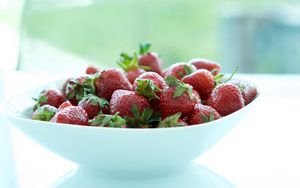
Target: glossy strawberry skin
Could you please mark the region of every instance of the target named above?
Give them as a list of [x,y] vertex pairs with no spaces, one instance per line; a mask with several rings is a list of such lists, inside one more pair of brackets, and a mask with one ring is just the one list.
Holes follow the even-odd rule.
[[[190,74],[195,71],[196,71],[196,67],[193,65],[186,63],[182,62],[180,63],[176,63],[172,65],[168,68],[165,70],[164,75],[165,77],[170,76],[174,76],[178,79],[180,80],[185,76]],[[186,70],[187,68],[188,70],[188,71]]]
[[58,109],[59,111],[67,107],[72,106],[73,106],[70,101],[66,101],[64,102],[60,105]]
[[48,105],[53,106],[57,108],[65,101],[65,99],[64,95],[60,92],[56,90],[52,89],[48,89],[41,92],[37,100],[37,102],[34,108],[34,110],[39,106]]
[[253,85],[244,81],[238,80],[233,80],[229,81],[229,82],[237,86],[241,89],[243,97],[245,101],[245,105],[246,105],[253,101],[255,98],[257,94],[257,88]]
[[87,67],[85,72],[87,73],[85,74],[91,74],[89,75],[94,74],[99,72],[101,71],[97,68],[93,66],[89,66]]
[[87,126],[88,124],[88,116],[86,112],[79,106],[71,106],[64,108],[56,113],[54,117],[51,120],[51,122],[62,123],[78,125],[83,125]]
[[109,101],[110,100],[112,95],[114,92],[115,91],[119,89],[128,90],[132,90],[132,86],[126,77],[124,77],[122,73],[119,70],[115,69],[107,69],[103,71],[102,70],[100,77],[96,78],[95,82],[96,92],[98,97],[103,98],[104,98]]
[[133,84],[133,83],[137,77],[144,73],[145,71],[145,70],[138,68],[139,69],[129,71],[126,73],[126,77],[131,84]]
[[150,71],[152,71],[157,73],[161,75],[162,73],[162,66],[161,59],[160,59],[158,54],[153,52],[149,52],[145,54],[140,56],[138,60],[138,64],[142,66],[146,66],[150,68],[149,72]]
[[160,101],[160,108],[162,113],[162,117],[165,118],[172,115],[178,113],[176,112],[180,112],[182,113],[182,117],[187,116],[193,111],[195,105],[200,102],[200,99],[195,96],[195,91],[193,91],[193,99],[191,99],[187,93],[188,92],[184,92],[181,96],[174,98],[173,97],[176,87],[172,86],[171,86],[164,90],[164,91],[161,96]]
[[[160,89],[163,90],[166,86],[167,88],[167,84],[166,84],[164,79],[159,74],[155,72],[146,72],[142,74],[138,77],[136,79],[133,83],[133,90],[135,91],[137,87],[138,83],[137,82],[138,79],[147,79],[152,80],[155,85]],[[161,95],[161,92],[159,92],[155,93],[159,96]]]
[[209,118],[211,113],[213,113],[214,120],[221,118],[221,117],[217,111],[210,106],[204,105],[199,103],[197,104],[196,104],[192,113],[190,117],[189,116],[188,124],[191,125],[206,123],[204,120],[206,120],[202,117],[205,116],[208,120]]
[[191,74],[184,77],[182,80],[185,83],[189,84],[194,87],[192,88],[195,90],[199,93],[202,99],[206,99],[209,96],[213,89],[215,84],[214,78],[212,74],[207,70],[203,69],[199,69]]
[[190,60],[189,63],[190,64],[194,65],[197,69],[205,69],[211,72],[212,71],[214,70],[213,75],[215,76],[220,72],[221,68],[221,66],[213,61],[206,59],[198,58],[197,58]]
[[100,100],[102,100],[96,96],[89,95],[89,96],[84,97],[78,104],[78,106],[82,107],[87,113],[90,120],[91,119],[98,115],[99,113],[100,112],[104,114],[108,114],[109,112],[109,107],[107,101],[105,99],[105,101],[107,104],[107,105],[102,106],[105,108],[101,108]]
[[244,107],[245,103],[242,94],[240,90],[236,85],[229,83],[224,83],[219,85],[218,85],[212,92],[207,101],[208,105],[213,107],[221,116],[225,116],[230,114]]
[[111,99],[110,102],[110,108],[111,114],[116,114],[114,113],[119,112],[119,115],[123,117],[125,116],[128,117],[133,117],[134,115],[132,111],[133,104],[134,106],[135,104],[138,108],[140,112],[143,112],[145,108],[149,108],[150,106],[147,100],[147,99],[142,96],[139,95],[132,91],[122,90],[116,90],[113,94]]

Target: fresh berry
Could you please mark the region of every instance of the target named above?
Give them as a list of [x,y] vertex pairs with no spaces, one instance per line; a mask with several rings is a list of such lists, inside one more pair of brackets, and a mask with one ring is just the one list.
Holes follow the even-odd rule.
[[249,104],[250,102],[254,100],[257,94],[257,88],[253,85],[244,81],[238,80],[232,80],[229,82],[239,87],[242,93],[243,97],[245,101],[245,105]]
[[223,83],[214,88],[214,89],[209,97],[207,101],[208,105],[213,107],[221,116],[225,116],[230,114],[244,107],[245,103],[242,94],[240,90],[236,85],[229,83]]
[[79,106],[71,106],[64,108],[56,113],[53,117],[52,116],[51,122],[62,123],[80,125],[88,125],[88,116],[86,112]]
[[89,121],[89,125],[92,126],[106,127],[121,128],[126,128],[126,120],[124,119],[116,113],[115,115],[101,114],[95,117],[91,120]]
[[101,98],[105,98],[106,100],[110,101],[111,97],[114,92],[115,91],[119,89],[128,90],[132,90],[132,86],[125,76],[118,70],[116,69],[108,69],[106,70],[102,71],[99,77],[95,79],[95,84],[97,95],[97,96]]
[[203,69],[199,69],[191,74],[186,76],[182,79],[183,82],[191,85],[192,87],[193,85],[193,89],[197,91],[202,99],[206,99],[209,96],[213,89],[215,85],[215,83],[213,75],[207,70]]
[[164,80],[158,73],[152,72],[146,72],[141,75],[134,81],[133,86],[133,90],[137,92],[139,94],[144,96],[149,100],[159,99],[160,96],[163,89],[167,86]]
[[139,95],[132,91],[122,90],[116,90],[113,94],[111,99],[110,102],[110,108],[111,114],[115,114],[115,113],[119,112],[120,116],[125,117],[134,117],[134,111],[135,105],[137,107],[139,112],[143,112],[145,109],[150,107],[150,106],[146,98],[140,95]]
[[159,74],[160,76],[162,73],[162,65],[161,60],[158,54],[154,52],[150,52],[151,43],[148,43],[144,44],[140,44],[139,54],[140,54],[139,58],[138,59],[138,63],[140,66],[147,67],[149,68],[145,68],[149,71],[155,72]]
[[100,69],[96,68],[98,67],[91,66],[89,66],[87,67],[85,72],[87,73],[85,74],[91,74],[89,75],[95,74],[101,71],[100,70]]
[[198,58],[197,58],[190,60],[189,63],[190,64],[194,65],[197,69],[205,69],[209,71],[215,76],[220,72],[221,66],[213,61],[206,59]]
[[57,108],[65,101],[65,97],[58,91],[53,89],[49,89],[47,90],[43,90],[39,95],[37,99],[34,98],[34,99],[36,102],[36,103],[33,108],[34,111],[40,106],[46,105],[47,104],[51,106],[53,106]]
[[172,76],[168,76],[167,78],[166,76],[166,81],[169,85],[169,87],[163,91],[163,92],[160,98],[160,106],[162,113],[162,117],[164,118],[172,115],[178,113],[176,112],[181,112],[182,116],[186,116],[190,114],[193,111],[194,105],[200,102],[200,99],[194,94],[193,89],[189,84],[185,84],[181,81],[177,80],[176,78]]
[[204,105],[199,103],[197,104],[196,104],[192,113],[190,117],[188,122],[190,126],[191,125],[200,124],[208,122],[219,119],[221,117],[217,111],[210,106]]
[[64,102],[60,105],[58,109],[59,111],[67,107],[72,106],[73,106],[70,101],[66,101]]
[[188,125],[181,119],[180,120],[181,114],[182,113],[177,113],[175,114],[167,117],[161,121],[160,122],[158,125],[158,128],[177,127],[180,127]]
[[172,65],[168,68],[166,69],[164,74],[166,79],[167,76],[175,76],[177,79],[181,80],[183,77],[192,73],[195,71],[196,71],[196,67],[192,65],[187,63],[182,62],[180,63],[176,63]]
[[32,119],[36,120],[45,121],[50,121],[51,119],[56,113],[58,111],[57,108],[54,107],[49,105],[45,105],[38,107],[34,112],[32,116]]
[[100,98],[94,95],[90,94],[87,95],[81,99],[81,100],[78,104],[78,106],[81,106],[87,113],[90,120],[99,114],[108,114],[109,112],[109,105],[108,101],[102,98]]
[[126,78],[130,81],[128,82],[133,83],[136,78],[141,74],[145,72],[145,70],[139,67],[141,66],[138,65],[138,61],[136,53],[135,52],[133,56],[131,56],[125,53],[123,53],[119,56],[121,56],[120,60],[117,62],[120,67],[126,72]]

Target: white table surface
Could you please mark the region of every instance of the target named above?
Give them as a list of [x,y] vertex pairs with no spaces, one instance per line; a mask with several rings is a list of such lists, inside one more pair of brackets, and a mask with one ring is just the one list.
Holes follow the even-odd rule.
[[[274,188],[285,187],[300,187],[300,122],[298,118],[300,118],[300,75],[237,75],[256,84],[261,92],[261,96],[257,104],[238,126],[208,152],[198,158],[197,162],[223,177],[238,187],[249,187],[263,188],[270,187]],[[65,160],[41,147],[18,131],[13,128],[11,130],[13,152],[17,175],[18,187],[27,188],[39,188],[48,187],[61,176],[77,166],[73,163]],[[50,77],[44,74],[31,74],[20,72],[12,72],[4,75],[4,96],[10,97],[35,86],[67,76],[58,75],[54,75]],[[13,83],[18,83],[17,88]]]

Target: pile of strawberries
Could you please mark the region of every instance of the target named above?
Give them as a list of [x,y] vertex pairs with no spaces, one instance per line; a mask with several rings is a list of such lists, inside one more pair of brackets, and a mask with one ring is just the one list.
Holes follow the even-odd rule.
[[39,96],[35,99],[36,103],[33,108],[33,112],[32,119],[52,122],[91,126],[129,128],[154,128],[175,127],[200,124],[212,121],[228,115],[242,108],[256,98],[257,91],[255,86],[245,82],[231,79],[233,74],[227,80],[220,73],[221,66],[212,61],[204,59],[193,59],[187,63],[184,62],[176,63],[164,70],[162,68],[161,60],[158,54],[150,51],[150,44],[141,44],[139,51],[130,55],[122,53],[118,63],[125,73],[113,68],[101,71],[93,66],[86,69],[86,75],[79,77],[66,80],[61,91],[50,89],[42,91]]

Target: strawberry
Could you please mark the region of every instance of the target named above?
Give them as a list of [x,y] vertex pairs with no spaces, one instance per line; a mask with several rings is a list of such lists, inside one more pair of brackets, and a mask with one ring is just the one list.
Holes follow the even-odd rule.
[[58,110],[54,107],[49,105],[44,105],[39,107],[34,111],[34,112],[32,116],[32,119],[36,120],[45,121],[50,121],[51,119],[55,114]]
[[90,120],[100,113],[101,114],[105,114],[109,113],[109,105],[108,101],[102,98],[100,98],[94,95],[90,94],[87,95],[81,99],[81,100],[78,104],[78,106],[81,106],[87,113]]
[[39,95],[37,99],[33,98],[36,102],[36,103],[33,108],[34,111],[40,106],[46,105],[47,104],[51,106],[53,106],[57,108],[59,107],[59,105],[65,101],[65,99],[64,95],[60,94],[62,93],[58,91],[53,89],[49,89],[47,90],[43,90]]
[[249,104],[250,102],[254,100],[257,94],[257,88],[253,85],[244,81],[238,80],[232,80],[229,82],[239,87],[242,93],[243,97],[245,101],[245,105]]
[[191,125],[200,124],[208,122],[219,119],[221,117],[217,111],[210,106],[204,105],[199,103],[197,104],[196,104],[192,113],[190,117],[188,122],[190,126]]
[[71,124],[80,125],[88,125],[88,116],[86,112],[79,106],[69,106],[67,107],[62,109],[55,114],[50,121],[52,122],[61,123]]
[[171,116],[166,117],[165,119],[159,122],[158,127],[159,128],[176,127],[180,127],[188,125],[181,119],[180,120],[181,114],[182,113],[177,113]]
[[155,99],[159,99],[162,90],[167,86],[164,79],[157,73],[153,72],[146,72],[137,77],[133,84],[133,90],[135,91],[139,94],[144,96],[148,99],[151,100]]
[[188,84],[184,84],[182,81],[178,80],[173,76],[166,76],[166,81],[169,85],[169,87],[165,89],[164,90],[160,98],[160,106],[162,113],[162,117],[164,118],[172,115],[178,112],[182,112],[182,116],[186,116],[190,114],[193,111],[194,105],[200,102],[200,100],[193,90],[192,86]]
[[95,79],[99,77],[99,74],[95,74],[93,75],[87,75],[79,77],[75,79],[70,79],[67,84],[65,91],[65,95],[68,100],[74,105],[77,105],[78,103],[85,95],[90,94],[95,94],[96,92],[95,86],[94,85]]
[[115,91],[119,89],[127,90],[131,90],[132,88],[132,86],[128,80],[123,75],[119,70],[115,69],[107,69],[103,71],[102,71],[99,77],[95,79],[95,84],[97,96],[101,98],[105,98],[106,100],[110,101],[111,97],[114,92]]
[[122,117],[126,116],[129,117],[134,117],[134,114],[132,109],[134,105],[137,106],[138,110],[141,112],[143,112],[145,108],[149,108],[150,106],[146,98],[132,91],[122,90],[116,90],[113,94],[111,99],[110,102],[110,106],[111,114],[116,114],[114,113],[119,112]]
[[154,52],[150,52],[151,43],[147,43],[145,44],[140,44],[139,55],[140,55],[138,59],[138,64],[141,66],[150,68],[147,70],[150,71],[158,73],[160,76],[162,73],[162,65],[161,60],[158,54]]
[[89,66],[87,67],[85,72],[87,73],[85,74],[91,74],[89,75],[95,74],[101,71],[100,70],[100,69],[96,67],[92,66]]
[[89,121],[89,125],[92,126],[107,127],[122,128],[126,128],[126,120],[124,119],[116,113],[115,115],[101,114],[95,117],[91,120]]
[[62,110],[62,109],[70,106],[74,106],[69,102],[71,101],[66,101],[64,102],[59,106],[58,111]]
[[207,101],[207,104],[217,110],[217,111],[220,115],[225,116],[230,114],[244,107],[245,103],[241,92],[239,88],[235,85],[231,83],[223,83],[214,88],[214,89],[209,97]]
[[189,63],[190,64],[194,65],[197,69],[205,69],[209,71],[215,76],[220,72],[221,66],[213,61],[206,59],[198,58],[197,58],[190,60]]
[[187,63],[182,62],[180,63],[176,63],[172,65],[168,68],[167,68],[164,73],[166,79],[167,76],[175,76],[176,78],[181,80],[183,77],[192,73],[195,71],[196,71],[196,67],[192,65]]
[[145,70],[141,68],[140,67],[138,64],[137,56],[135,52],[133,56],[129,56],[128,54],[123,53],[119,56],[121,56],[120,60],[117,62],[120,67],[126,72],[126,78],[130,81],[128,82],[133,83],[136,78],[141,74],[145,72]]
[[183,77],[182,81],[187,84],[189,84],[199,93],[201,98],[204,99],[205,99],[209,96],[213,89],[215,85],[215,81],[213,75],[208,70],[204,69],[199,69],[191,74],[184,77]]

